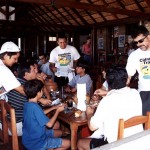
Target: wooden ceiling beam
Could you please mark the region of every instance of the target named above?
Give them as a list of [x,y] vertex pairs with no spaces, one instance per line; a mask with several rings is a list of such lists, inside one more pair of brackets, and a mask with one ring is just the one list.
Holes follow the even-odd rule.
[[[145,13],[137,11],[122,9],[117,8],[113,8],[107,7],[103,5],[98,5],[85,3],[81,2],[66,0],[12,0],[14,1],[30,3],[33,3],[47,5],[52,5],[58,7],[56,6],[62,7],[66,7],[80,9],[85,9],[93,11],[98,11],[111,13],[118,14],[126,15],[134,17],[141,16],[150,15],[150,13]],[[150,5],[150,4],[149,0],[145,0],[148,5]]]
[[[40,9],[42,8],[38,5],[32,4],[33,8],[37,7],[44,15],[42,15],[41,14],[42,18],[43,20],[44,18],[44,20],[48,25],[49,21],[46,17],[45,19],[45,15],[44,17],[45,14],[49,19],[49,15],[48,17],[47,13],[45,13],[43,9]],[[54,28],[54,27],[49,26],[50,30],[51,29],[53,28],[54,31]],[[36,11],[37,14],[39,14],[38,10],[37,12],[36,9],[33,10]],[[51,19],[52,18],[50,18],[50,19]]]
[[66,0],[55,0],[54,3],[54,5],[58,6],[67,7],[79,9],[85,9],[93,11],[98,11],[112,13],[117,14],[121,14],[131,16],[141,16],[150,15],[150,13],[145,13],[136,11],[123,9],[115,8],[105,7],[104,5],[100,5],[90,4],[78,2]]
[[50,3],[54,1],[52,0],[13,0],[11,1],[22,2],[29,3],[42,4],[47,5],[52,4]]
[[79,21],[77,20],[76,19],[66,8],[63,8],[63,10],[67,12],[74,21],[79,25],[81,25]]
[[46,6],[44,4],[43,6],[48,12],[49,13],[57,20],[58,20],[61,25],[64,25],[62,21],[54,14],[52,10],[49,10],[51,9]]
[[[108,21],[107,20],[104,16],[100,11],[97,11],[98,13],[104,21]],[[90,0],[87,1],[91,4],[92,4],[94,3]],[[106,6],[108,4],[103,0]]]
[[150,8],[150,1],[148,0],[144,0],[147,4]]
[[[44,19],[40,17],[38,13],[33,7],[32,5],[30,9],[30,10],[32,13],[33,15],[34,13],[35,18],[39,18],[37,19],[41,22],[40,23],[44,24],[48,24],[44,21],[42,20]],[[42,26],[43,29],[46,30],[46,26]]]
[[63,13],[59,11],[60,10],[56,8],[58,7],[53,6],[53,7],[58,13],[68,24],[72,25],[72,23],[67,19],[65,15],[63,15]]
[[83,24],[87,25],[88,23],[79,13],[75,8],[72,8],[72,10],[79,18],[83,23]]
[[[110,5],[104,0],[101,1],[103,2],[105,7],[108,7]],[[112,14],[112,15],[115,19],[119,19],[118,18],[116,14]],[[103,21],[108,21],[106,19]],[[101,14],[103,15],[102,12]],[[104,16],[104,18],[105,18],[105,17]]]
[[122,7],[121,8],[125,9],[125,5],[123,4],[121,0],[117,0],[118,4]]
[[141,12],[145,12],[144,8],[143,8],[137,0],[134,0],[135,3],[138,7]]
[[96,21],[92,16],[86,9],[85,11],[88,15],[93,21],[94,23],[98,23]]

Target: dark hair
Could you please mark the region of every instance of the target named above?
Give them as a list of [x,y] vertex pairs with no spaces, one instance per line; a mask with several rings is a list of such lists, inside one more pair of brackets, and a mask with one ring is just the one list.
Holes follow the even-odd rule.
[[88,35],[87,40],[91,39],[90,35],[89,37]]
[[30,73],[32,64],[30,63],[26,63],[28,62],[19,64],[18,68],[17,69],[18,76],[19,78],[23,78],[24,77],[26,72]]
[[35,98],[38,92],[41,91],[44,86],[44,83],[43,85],[42,81],[35,79],[29,81],[28,82],[27,80],[24,86],[24,91],[28,99],[33,98]]
[[143,34],[145,36],[149,34],[149,32],[145,26],[136,26],[133,30],[132,34],[131,35],[133,39],[140,35],[141,34]]
[[44,56],[46,59],[47,55],[48,54],[43,53],[39,53],[39,56]]
[[115,67],[108,69],[106,73],[106,79],[108,83],[108,87],[111,89],[120,89],[125,87],[126,85],[127,79],[128,77],[126,69],[121,67]]
[[83,67],[81,68],[85,69],[85,73],[87,73],[88,72],[90,67],[89,66],[88,62],[87,62],[83,59],[79,59],[77,62],[76,67]]
[[61,38],[62,40],[62,38],[67,40],[67,38],[64,33],[59,33],[57,37],[57,42],[59,38],[60,39]]
[[4,59],[4,56],[7,54],[10,58],[14,55],[16,55],[21,52],[5,52],[1,54],[0,55],[0,59]]

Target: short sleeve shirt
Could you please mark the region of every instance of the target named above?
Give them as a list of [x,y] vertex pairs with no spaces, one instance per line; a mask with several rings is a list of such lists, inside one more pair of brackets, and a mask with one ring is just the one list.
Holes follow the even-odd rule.
[[[65,49],[61,49],[58,45],[55,49],[53,49],[50,55],[50,59],[49,62],[54,63],[56,68],[63,70],[63,72],[67,72],[68,72],[68,68],[72,68],[73,66],[73,62],[74,60],[78,60],[80,57],[80,56],[76,48],[72,46],[68,45],[67,45]],[[66,73],[67,74],[63,73],[65,74],[61,76],[68,76],[68,74]],[[59,72],[55,73],[55,75],[59,74],[57,73]]]
[[16,88],[20,86],[21,85],[20,83],[16,78],[9,68],[5,66],[3,62],[2,61],[1,59],[0,62],[0,96],[1,96],[5,94],[11,90]]
[[45,142],[46,136],[46,124],[48,123],[49,119],[44,113],[40,106],[36,103],[30,102],[26,102],[24,106],[23,117],[24,117],[23,128],[23,134],[22,139],[24,146],[25,144],[27,149],[32,149],[33,146],[34,148],[35,149],[39,149],[43,147]]

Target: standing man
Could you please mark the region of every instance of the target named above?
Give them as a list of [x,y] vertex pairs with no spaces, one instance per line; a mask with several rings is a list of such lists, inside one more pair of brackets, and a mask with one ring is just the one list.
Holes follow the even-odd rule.
[[135,30],[135,31],[132,36],[134,42],[139,48],[133,52],[132,52],[128,58],[127,64],[126,67],[128,74],[128,80],[127,84],[129,84],[132,76],[136,73],[137,70],[139,76],[138,89],[139,90],[142,101],[143,116],[144,115],[145,115],[147,111],[150,111],[150,38],[149,31],[143,26],[138,26]]
[[20,55],[20,50],[18,46],[15,43],[11,42],[7,42],[3,44],[0,50],[0,99],[3,99],[8,100],[6,93],[13,89],[24,95],[24,91],[23,88],[20,83],[16,78],[9,68],[7,67],[11,67],[14,64],[18,62],[18,59]]
[[59,86],[64,85],[68,83],[68,77],[71,77],[70,76],[69,71],[70,68],[74,68],[78,59],[80,58],[80,56],[76,48],[72,46],[68,45],[67,44],[67,37],[66,39],[65,35],[59,35],[57,40],[58,46],[54,49],[52,50],[50,54],[50,58],[49,63],[50,61],[50,67],[53,72],[55,72],[55,80]]

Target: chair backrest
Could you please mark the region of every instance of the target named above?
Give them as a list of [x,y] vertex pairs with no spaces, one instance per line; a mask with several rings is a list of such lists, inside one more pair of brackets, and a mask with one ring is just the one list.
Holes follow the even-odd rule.
[[12,150],[19,150],[18,139],[16,125],[15,111],[14,108],[10,107],[12,106],[4,100],[0,100],[0,119],[2,124],[2,128],[0,136],[2,136],[1,138],[3,142],[4,145],[9,144],[7,143],[11,143],[9,141],[9,137],[8,130],[10,130],[12,135]]
[[150,129],[150,112],[147,112],[146,116],[136,116],[129,119],[125,121],[122,119],[119,120],[118,131],[118,140],[123,138],[124,136],[124,129],[127,128],[141,124],[144,124],[144,128],[145,130]]

